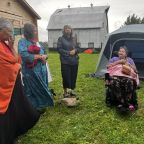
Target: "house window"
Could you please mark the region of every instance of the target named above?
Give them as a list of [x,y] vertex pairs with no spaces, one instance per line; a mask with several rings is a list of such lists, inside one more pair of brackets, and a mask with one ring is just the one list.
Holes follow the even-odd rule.
[[88,48],[94,48],[94,42],[89,42],[88,44]]
[[25,34],[24,33],[24,28],[21,28],[21,35]]
[[15,36],[20,35],[24,34],[23,33],[23,28],[14,28],[14,34]]

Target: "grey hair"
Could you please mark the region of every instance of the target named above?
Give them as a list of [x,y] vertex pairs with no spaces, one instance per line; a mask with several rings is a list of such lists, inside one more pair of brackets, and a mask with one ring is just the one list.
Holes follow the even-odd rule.
[[4,29],[5,28],[11,29],[12,31],[13,27],[12,23],[8,20],[2,17],[0,17],[0,31]]
[[120,49],[124,49],[127,55],[128,55],[128,50],[126,46],[124,45],[125,46],[120,46]]
[[24,26],[24,35],[26,39],[30,40],[34,38],[34,33],[35,25],[34,25],[31,23],[25,23]]

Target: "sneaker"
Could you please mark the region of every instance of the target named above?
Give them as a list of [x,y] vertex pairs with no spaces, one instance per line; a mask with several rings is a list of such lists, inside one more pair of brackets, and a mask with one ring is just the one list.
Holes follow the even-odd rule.
[[64,98],[66,98],[70,97],[70,94],[69,93],[65,93],[63,94]]
[[76,93],[72,90],[70,93],[70,95],[76,97]]

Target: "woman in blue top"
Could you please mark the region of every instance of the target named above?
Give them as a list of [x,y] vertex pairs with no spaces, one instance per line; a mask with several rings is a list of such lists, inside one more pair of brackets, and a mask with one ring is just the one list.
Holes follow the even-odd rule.
[[33,24],[29,23],[26,23],[24,26],[24,38],[21,39],[18,44],[18,51],[21,56],[22,60],[22,70],[24,87],[24,91],[26,95],[29,99],[35,108],[40,109],[44,108],[48,106],[54,106],[52,94],[48,88],[48,78],[46,64],[47,55],[45,52],[44,48],[41,47],[36,41],[37,36],[37,32],[36,28]]

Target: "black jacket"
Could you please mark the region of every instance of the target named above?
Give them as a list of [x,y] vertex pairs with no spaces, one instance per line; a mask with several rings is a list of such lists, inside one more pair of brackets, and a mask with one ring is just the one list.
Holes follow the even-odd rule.
[[[79,50],[78,46],[76,45],[76,41],[75,43],[73,38],[68,38],[63,35],[62,37],[59,37],[57,45],[57,49],[60,55],[60,59],[62,64],[77,65],[79,62],[78,50]],[[70,51],[72,50],[74,49],[76,50],[76,54],[73,56],[70,55]]]

